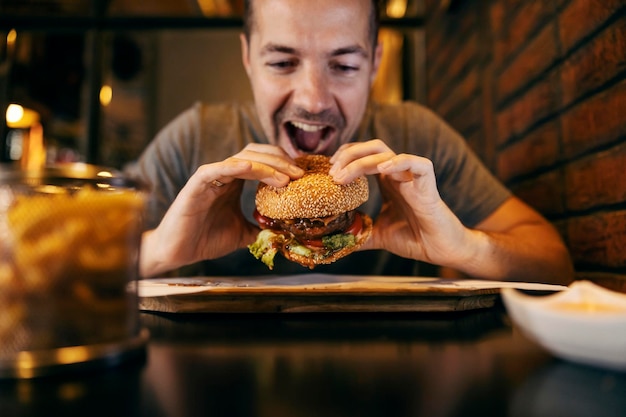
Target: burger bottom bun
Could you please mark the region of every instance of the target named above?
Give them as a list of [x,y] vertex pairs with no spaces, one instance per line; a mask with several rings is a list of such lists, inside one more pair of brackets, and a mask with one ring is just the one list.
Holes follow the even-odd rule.
[[353,246],[347,247],[334,252],[328,256],[316,258],[317,257],[308,257],[289,251],[285,246],[280,249],[281,254],[287,259],[291,261],[312,269],[317,265],[332,263],[344,257],[360,248],[369,238],[371,234],[373,226],[373,220],[367,215],[362,213],[358,213],[362,218],[363,227],[360,233],[358,234],[356,244]]

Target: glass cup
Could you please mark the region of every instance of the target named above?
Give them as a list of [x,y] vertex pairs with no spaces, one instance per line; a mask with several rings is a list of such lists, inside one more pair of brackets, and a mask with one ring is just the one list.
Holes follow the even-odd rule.
[[129,283],[137,279],[139,253],[145,197],[142,188],[112,170],[85,164],[68,164],[33,172],[10,170],[0,170],[0,377],[34,377],[73,367],[118,362],[124,357],[142,350],[147,338],[139,326],[137,293]]

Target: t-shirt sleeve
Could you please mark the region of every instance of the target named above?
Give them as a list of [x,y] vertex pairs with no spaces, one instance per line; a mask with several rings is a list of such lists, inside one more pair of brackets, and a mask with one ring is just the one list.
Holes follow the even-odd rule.
[[441,127],[435,154],[432,159],[435,163],[435,172],[440,193],[444,201],[466,226],[473,227],[479,223],[495,211],[511,194],[500,181],[496,179],[477,156],[460,136],[445,124]]
[[461,136],[438,116],[428,109],[416,103],[407,102],[403,104],[401,111],[396,113],[402,120],[398,122],[398,126],[402,126],[401,132],[396,130],[396,134],[403,138],[400,151],[426,157],[433,162],[439,192],[443,200],[466,226],[473,227],[493,213],[504,201],[511,196],[511,192],[491,173],[485,165],[469,147]]
[[156,227],[174,199],[191,174],[190,170],[192,154],[192,145],[198,133],[201,108],[197,104],[182,113],[174,119],[160,131],[146,148],[138,160],[126,168],[125,174],[142,184],[147,189],[148,195],[146,209],[145,228],[150,229]]
[[155,137],[135,163],[129,166],[126,172],[129,176],[146,185],[149,190],[145,225],[147,229],[156,227],[182,188],[199,167],[205,164],[220,161],[235,154],[247,144],[258,139],[256,120],[249,105],[244,106],[228,103],[207,105],[197,102],[166,125]]

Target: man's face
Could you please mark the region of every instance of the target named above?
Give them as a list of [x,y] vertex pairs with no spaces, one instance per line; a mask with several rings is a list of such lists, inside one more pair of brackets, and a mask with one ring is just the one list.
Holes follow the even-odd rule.
[[250,79],[258,113],[263,128],[271,143],[279,145],[292,157],[307,153],[332,155],[341,144],[348,142],[358,127],[366,107],[370,89],[378,66],[379,55],[371,44],[369,26],[370,0],[255,0],[253,7],[253,23],[249,43],[242,34],[242,49],[244,65]]

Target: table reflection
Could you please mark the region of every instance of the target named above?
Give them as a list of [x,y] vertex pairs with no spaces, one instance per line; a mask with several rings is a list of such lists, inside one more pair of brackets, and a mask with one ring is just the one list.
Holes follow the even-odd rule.
[[0,415],[4,417],[15,416],[90,416],[140,416],[141,376],[145,366],[145,360],[136,357],[134,362],[110,369],[93,370],[75,373],[71,375],[61,375],[32,379],[0,381]]
[[160,401],[153,412],[161,411],[167,416],[204,415],[211,414],[241,416],[247,415],[270,416],[418,415],[433,416],[460,415],[476,411],[484,415],[502,415],[506,400],[494,408],[493,393],[508,387],[498,369],[500,361],[487,345],[474,343],[492,334],[507,340],[511,332],[499,314],[480,312],[471,314],[365,316],[361,315],[295,316],[284,317],[268,316],[254,319],[232,316],[215,319],[210,316],[144,316],[153,335],[149,361],[160,366],[148,366],[145,377],[151,382],[152,396]]
[[461,314],[355,315],[141,315],[142,324],[152,333],[146,358],[108,369],[29,380],[8,380],[0,382],[0,415],[5,416],[172,416],[429,416],[612,416],[623,415],[626,408],[626,375],[572,364],[555,359],[510,326],[502,308]]
[[517,391],[511,405],[510,417],[534,416],[603,417],[616,417],[626,415],[626,373],[585,366],[563,361],[556,362],[538,370],[525,380],[521,387]]

